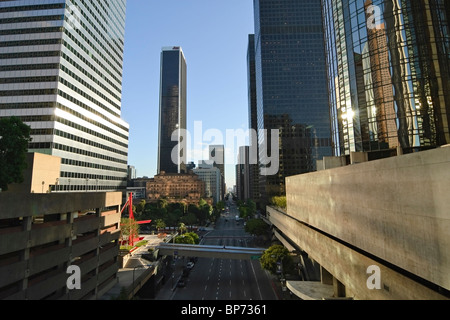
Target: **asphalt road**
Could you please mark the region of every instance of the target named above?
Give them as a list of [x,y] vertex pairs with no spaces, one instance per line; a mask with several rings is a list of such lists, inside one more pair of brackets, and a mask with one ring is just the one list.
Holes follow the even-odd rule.
[[[174,300],[278,300],[278,296],[273,276],[261,268],[260,264],[258,260],[242,260],[199,258],[187,278],[185,287],[178,288],[172,298]],[[235,220],[237,209],[231,205],[229,213],[223,214],[217,223],[214,231],[210,232],[203,237],[202,244],[211,245],[252,247],[252,237],[244,231],[243,221],[238,224]]]

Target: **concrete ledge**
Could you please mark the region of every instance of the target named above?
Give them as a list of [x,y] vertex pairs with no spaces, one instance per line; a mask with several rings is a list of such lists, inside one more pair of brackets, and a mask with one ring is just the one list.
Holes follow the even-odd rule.
[[287,288],[294,294],[303,300],[322,300],[332,298],[334,294],[333,285],[327,285],[320,282],[314,281],[287,281]]
[[420,277],[445,289],[450,290],[450,236],[450,203],[448,199],[448,191],[450,187],[450,148],[442,148],[372,161],[286,178],[287,206],[287,214],[294,219],[302,222]]

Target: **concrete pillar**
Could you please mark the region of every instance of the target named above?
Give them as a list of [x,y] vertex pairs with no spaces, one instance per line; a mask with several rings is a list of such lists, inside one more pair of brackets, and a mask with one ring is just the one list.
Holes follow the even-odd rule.
[[361,163],[369,161],[368,160],[368,153],[366,152],[351,152],[350,155],[350,163],[353,164]]
[[338,298],[342,297],[346,297],[346,294],[345,285],[342,284],[339,280],[334,277],[333,276],[333,281],[334,297]]
[[320,268],[321,278],[321,282],[322,284],[333,285],[333,278],[334,278],[332,274],[327,271],[326,269],[321,266]]

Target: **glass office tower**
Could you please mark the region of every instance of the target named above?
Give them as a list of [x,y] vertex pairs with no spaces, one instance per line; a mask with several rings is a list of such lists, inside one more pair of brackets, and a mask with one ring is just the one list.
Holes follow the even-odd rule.
[[[249,129],[258,132],[257,102],[256,83],[255,38],[255,34],[250,34],[248,37],[247,64],[248,90],[248,107]],[[250,198],[256,202],[258,202],[260,197],[259,190],[259,168],[258,164],[253,162],[249,165],[250,175],[249,184],[249,188]],[[257,141],[253,142],[250,138],[250,146],[255,147],[257,151],[258,149]],[[258,154],[258,151],[255,152]],[[254,142],[255,146],[253,146]]]
[[[332,154],[329,109],[327,95],[327,85],[322,17],[320,1],[300,0],[254,0],[255,20],[255,59],[258,124],[258,129],[280,129],[279,173],[271,176],[261,176],[260,190],[261,196],[268,200],[272,195],[285,195],[285,177],[310,172],[316,170],[316,161]],[[266,148],[259,148],[260,156],[264,156]],[[258,136],[260,147],[264,145],[262,136]]]
[[159,129],[158,160],[158,173],[163,171],[167,173],[186,173],[187,155],[187,141],[182,139],[182,132],[176,130],[186,130],[187,120],[187,70],[186,61],[181,47],[167,47],[162,49],[161,56],[160,102]]
[[353,151],[369,151],[369,159],[373,159],[436,147],[450,143],[449,121],[450,117],[450,33],[449,28],[450,2],[443,0],[418,1],[414,0],[322,0],[326,45],[334,151],[335,155],[347,155]]
[[32,141],[29,146],[29,151],[57,156],[62,159],[61,177],[51,188],[55,191],[113,191],[125,189],[127,184],[127,169],[129,125],[121,119],[121,97],[126,0],[96,1],[72,0],[19,0],[0,2],[0,117],[18,116],[31,127]]

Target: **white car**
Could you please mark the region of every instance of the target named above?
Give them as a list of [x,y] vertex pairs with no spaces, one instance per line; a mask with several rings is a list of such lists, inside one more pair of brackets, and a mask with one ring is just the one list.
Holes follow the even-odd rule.
[[189,269],[192,269],[193,268],[195,264],[192,262],[188,262],[190,263],[187,263],[186,267]]

